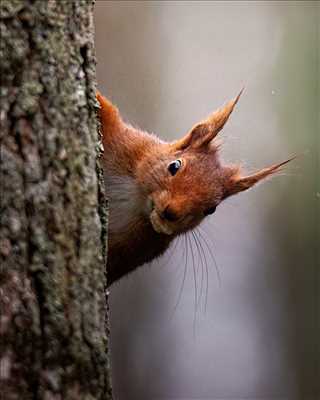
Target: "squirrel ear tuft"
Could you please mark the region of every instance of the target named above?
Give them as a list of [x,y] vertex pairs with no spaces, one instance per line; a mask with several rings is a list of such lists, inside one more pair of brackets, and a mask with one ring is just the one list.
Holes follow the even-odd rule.
[[195,125],[187,135],[174,143],[174,147],[178,150],[183,150],[188,147],[199,148],[208,145],[216,136],[224,126],[228,120],[244,89],[242,89],[238,95],[232,100],[227,103],[222,107],[218,109],[208,116],[206,119]]
[[225,198],[251,188],[256,184],[265,179],[281,171],[283,166],[291,161],[297,157],[293,157],[285,161],[262,169],[253,174],[247,176],[241,177],[238,171],[234,176],[230,178],[226,188]]
[[99,103],[100,107],[100,108],[99,112],[102,124],[103,127],[112,126],[114,126],[118,124],[121,120],[121,118],[118,110],[116,106],[115,106],[106,98],[98,91],[96,93],[96,97]]

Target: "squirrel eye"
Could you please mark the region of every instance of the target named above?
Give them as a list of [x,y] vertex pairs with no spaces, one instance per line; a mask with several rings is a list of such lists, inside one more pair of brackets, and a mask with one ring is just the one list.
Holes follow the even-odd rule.
[[182,161],[178,159],[172,162],[168,165],[168,170],[172,176],[174,176],[180,168],[182,164]]
[[216,206],[212,206],[214,207],[211,207],[204,211],[204,215],[206,216],[212,214],[216,211]]

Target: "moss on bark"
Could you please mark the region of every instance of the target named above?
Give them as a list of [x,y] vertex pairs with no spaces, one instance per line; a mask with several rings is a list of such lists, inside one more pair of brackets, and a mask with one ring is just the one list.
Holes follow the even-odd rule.
[[1,0],[0,9],[1,109],[0,113],[1,157],[0,296],[1,312],[0,327],[1,337],[1,390],[7,399],[111,399],[108,356],[108,341],[105,317],[107,308],[105,294],[106,282],[105,277],[106,209],[100,181],[101,177],[96,159],[98,143],[95,91],[96,84],[93,39],[93,0]]

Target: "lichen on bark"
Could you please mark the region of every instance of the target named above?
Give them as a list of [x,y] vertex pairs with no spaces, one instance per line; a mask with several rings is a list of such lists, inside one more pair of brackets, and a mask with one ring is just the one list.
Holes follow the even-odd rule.
[[105,296],[106,281],[105,276],[106,211],[96,154],[98,142],[95,91],[96,84],[93,39],[93,0],[88,0],[0,0],[0,60],[1,91],[0,130],[1,147],[0,302],[1,311],[0,326],[1,341],[0,366],[1,391],[7,399],[111,399],[111,388],[109,376],[108,341],[105,318],[107,307]]

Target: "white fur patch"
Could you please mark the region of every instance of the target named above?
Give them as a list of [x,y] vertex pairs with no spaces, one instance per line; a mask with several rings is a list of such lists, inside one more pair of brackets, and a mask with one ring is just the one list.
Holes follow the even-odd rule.
[[143,194],[134,178],[127,176],[115,176],[117,175],[107,176],[105,175],[106,193],[109,200],[109,229],[112,234],[120,234],[126,231],[140,220],[142,215],[148,215],[150,212],[148,205],[148,198]]

